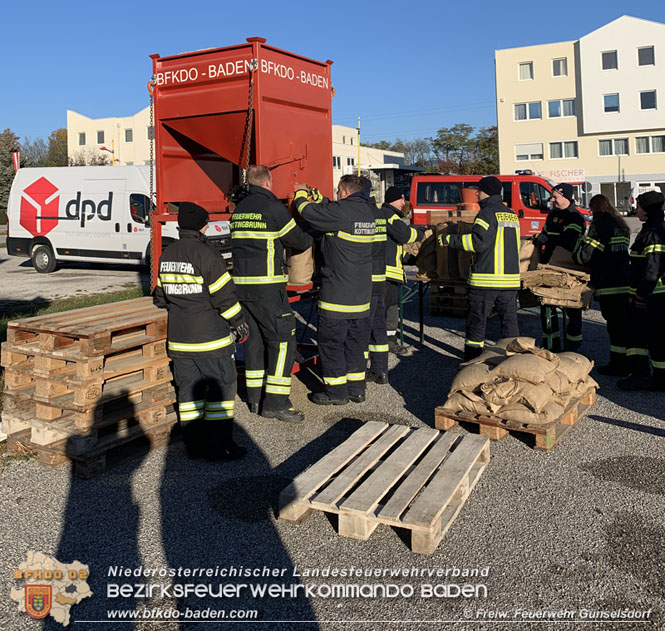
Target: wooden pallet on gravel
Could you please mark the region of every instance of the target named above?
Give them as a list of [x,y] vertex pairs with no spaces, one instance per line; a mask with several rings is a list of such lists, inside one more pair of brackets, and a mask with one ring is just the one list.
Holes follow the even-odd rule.
[[525,424],[490,416],[461,413],[453,413],[441,407],[435,408],[435,427],[444,430],[448,430],[460,423],[467,423],[477,425],[481,436],[485,436],[493,440],[501,440],[511,432],[522,432],[534,435],[536,449],[548,451],[557,446],[563,438],[580,420],[594,404],[596,399],[596,393],[595,388],[590,388],[584,395],[571,401],[560,418],[547,424]]
[[75,435],[48,445],[40,445],[30,441],[30,431],[26,430],[8,435],[7,448],[9,452],[24,455],[30,453],[35,453],[40,464],[49,468],[55,468],[72,461],[74,475],[79,478],[88,479],[105,472],[110,465],[128,461],[140,455],[139,450],[147,451],[168,445],[173,428],[177,421],[176,413],[172,410],[161,422],[149,427],[144,427],[140,423],[128,421],[119,424],[97,439],[94,444],[83,450],[77,440],[85,440],[85,436]]
[[486,437],[445,434],[430,428],[413,429],[405,426],[376,422],[367,422],[343,443],[296,478],[280,495],[280,518],[297,524],[315,510],[339,514],[339,535],[365,541],[380,523],[411,531],[411,546],[414,553],[431,554],[452,524],[489,461],[489,441]]
[[89,357],[140,346],[166,337],[167,314],[154,306],[150,297],[140,298],[29,318],[9,322],[7,326],[7,342],[12,348],[22,347],[51,352],[57,357],[58,353],[65,353],[72,357]]

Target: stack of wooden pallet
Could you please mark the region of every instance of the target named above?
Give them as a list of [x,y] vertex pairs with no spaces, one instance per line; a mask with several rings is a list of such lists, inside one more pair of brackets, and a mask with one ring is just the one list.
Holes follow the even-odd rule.
[[432,280],[430,286],[430,314],[438,316],[445,316],[462,318],[466,316],[468,308],[467,289],[467,285],[465,281],[440,281]]
[[166,314],[153,306],[150,297],[13,321],[8,324],[7,340],[2,346],[2,365],[5,369],[5,384],[2,420],[9,450],[20,453],[36,452],[40,463],[54,468],[72,459],[76,476],[87,478],[104,471],[110,456],[132,457],[139,445],[155,447],[166,444],[176,417],[174,410],[175,395],[166,349]]

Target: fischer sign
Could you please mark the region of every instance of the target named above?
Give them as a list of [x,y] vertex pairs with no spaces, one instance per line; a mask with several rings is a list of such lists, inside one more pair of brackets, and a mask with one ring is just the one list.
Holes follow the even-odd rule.
[[113,192],[109,191],[107,198],[102,200],[97,203],[90,199],[82,199],[81,191],[77,192],[75,197],[67,201],[64,216],[59,215],[60,198],[59,189],[43,176],[23,190],[21,197],[19,222],[33,237],[46,235],[57,226],[60,220],[75,220],[79,222],[81,227],[85,227],[86,221],[92,220],[95,216],[104,221],[110,221],[113,201]]
[[[199,64],[156,73],[156,86],[172,86],[200,81],[230,78],[249,74],[252,63],[251,59],[238,59],[215,64]],[[263,75],[274,76],[279,78],[329,90],[330,86],[329,77],[265,59],[259,59],[257,71]]]

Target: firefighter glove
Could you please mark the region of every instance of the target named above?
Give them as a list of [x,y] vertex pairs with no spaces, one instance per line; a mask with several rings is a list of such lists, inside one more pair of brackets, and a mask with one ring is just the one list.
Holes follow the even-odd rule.
[[647,308],[646,299],[638,295],[636,295],[633,302],[634,306],[638,309],[643,310]]
[[303,199],[307,199],[308,197],[308,190],[305,188],[300,188],[295,192],[294,196],[294,200]]
[[245,342],[249,336],[249,327],[245,320],[239,326],[233,327],[232,331],[233,333],[234,339],[237,344],[241,344]]
[[313,188],[309,190],[309,195],[313,202],[318,203],[322,201],[323,200],[323,196],[317,188]]

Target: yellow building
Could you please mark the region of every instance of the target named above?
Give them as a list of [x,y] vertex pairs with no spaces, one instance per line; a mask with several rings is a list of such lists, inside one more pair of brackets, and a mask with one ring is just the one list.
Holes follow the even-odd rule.
[[578,201],[585,204],[594,193],[606,194],[618,207],[626,209],[633,198],[645,190],[660,188],[665,192],[665,24],[627,16],[623,16],[577,40],[495,51],[497,109],[500,173],[507,174],[526,169],[556,182],[567,181],[576,187]]

